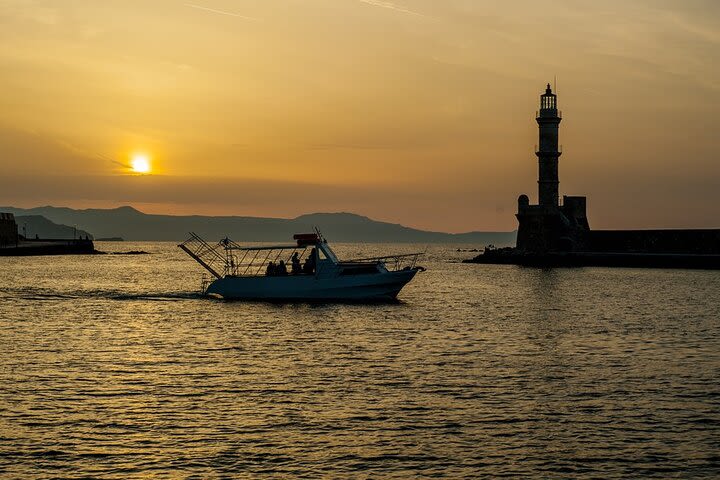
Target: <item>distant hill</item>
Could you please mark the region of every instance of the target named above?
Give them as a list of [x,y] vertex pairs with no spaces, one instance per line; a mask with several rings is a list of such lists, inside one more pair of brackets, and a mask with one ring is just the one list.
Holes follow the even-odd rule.
[[[27,239],[33,239],[37,237],[43,239],[66,239],[83,238],[88,237],[92,239],[92,235],[83,230],[77,229],[71,226],[57,224],[40,215],[16,215],[16,221],[20,236],[26,232]],[[10,211],[12,214],[11,210],[4,210],[0,209],[0,211]]]
[[474,232],[455,234],[419,230],[392,223],[375,221],[366,217],[349,213],[317,213],[305,215],[292,219],[228,216],[177,216],[145,214],[131,207],[122,207],[114,209],[94,209],[78,210],[62,207],[48,207],[21,209],[9,207],[0,207],[0,211],[12,212],[16,215],[40,215],[55,222],[78,227],[91,232],[97,237],[121,237],[128,241],[180,241],[187,238],[188,232],[193,231],[209,240],[217,240],[227,236],[237,241],[288,241],[294,233],[313,231],[312,226],[318,226],[329,240],[337,242],[412,243],[464,243],[468,244],[505,246],[514,244],[516,232]]

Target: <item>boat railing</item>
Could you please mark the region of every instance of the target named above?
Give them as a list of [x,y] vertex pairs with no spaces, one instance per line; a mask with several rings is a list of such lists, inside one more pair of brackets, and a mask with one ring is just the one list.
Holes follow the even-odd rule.
[[218,279],[227,276],[266,276],[267,267],[270,262],[278,264],[280,260],[284,261],[289,274],[292,267],[291,262],[293,254],[297,252],[301,264],[307,257],[309,246],[283,245],[248,247],[243,247],[227,238],[215,244],[208,243],[198,235],[191,232],[190,238],[178,246]]
[[209,287],[212,283],[212,282],[211,278],[204,274],[202,277],[201,282],[201,294],[203,295],[207,295],[207,292]]
[[178,246],[201,265],[217,278],[221,278],[226,272],[226,256],[223,251],[224,247],[221,242],[217,244],[210,244],[193,232],[190,232],[190,238]]
[[408,267],[412,269],[416,267],[418,259],[423,255],[422,251],[417,253],[403,254],[382,256],[343,260],[342,263],[383,263],[387,269],[391,271],[396,271]]
[[240,276],[265,276],[268,266],[272,261],[276,266],[281,260],[285,263],[288,274],[292,274],[291,270],[292,266],[291,260],[293,255],[297,252],[299,260],[302,264],[307,257],[307,248],[295,246],[276,246],[272,247],[233,248],[228,250],[227,275],[239,277]]
[[[322,258],[316,258],[317,264],[310,271],[306,271],[305,262],[310,255],[309,250],[315,248],[317,244],[280,245],[266,246],[244,247],[226,238],[215,244],[208,243],[195,233],[191,233],[191,237],[178,246],[183,250],[216,278],[222,278],[227,276],[238,277],[252,277],[268,275],[268,267],[270,263],[278,264],[283,260],[288,275],[305,275],[323,273],[316,271],[322,266]],[[416,268],[418,259],[423,253],[417,253],[401,254],[342,260],[340,264],[382,264],[390,271],[396,271],[408,268]],[[292,257],[296,252],[301,265],[301,272],[292,272]]]

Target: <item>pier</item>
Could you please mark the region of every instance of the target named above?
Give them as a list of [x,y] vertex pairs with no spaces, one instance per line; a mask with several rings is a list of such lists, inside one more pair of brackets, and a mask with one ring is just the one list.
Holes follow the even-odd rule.
[[0,213],[0,256],[28,256],[94,254],[98,252],[95,250],[93,240],[88,237],[84,238],[70,239],[28,239],[18,233],[18,228],[13,214],[7,213]]

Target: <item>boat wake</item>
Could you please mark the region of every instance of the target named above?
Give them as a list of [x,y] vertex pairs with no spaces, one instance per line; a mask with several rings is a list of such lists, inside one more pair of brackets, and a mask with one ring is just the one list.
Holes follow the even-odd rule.
[[196,292],[155,292],[133,293],[122,292],[115,290],[96,290],[48,291],[47,289],[34,288],[30,287],[20,288],[5,287],[0,289],[0,298],[40,301],[67,300],[80,299],[101,299],[119,301],[166,301],[193,300],[207,298],[200,293]]
[[179,292],[175,293],[158,293],[136,294],[119,294],[121,293],[107,295],[106,298],[113,300],[122,301],[144,300],[149,301],[167,301],[188,300],[205,299],[207,297],[198,292]]

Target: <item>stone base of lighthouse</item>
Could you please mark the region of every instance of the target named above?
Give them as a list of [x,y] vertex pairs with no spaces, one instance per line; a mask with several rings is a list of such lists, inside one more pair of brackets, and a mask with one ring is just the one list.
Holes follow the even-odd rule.
[[586,249],[590,230],[586,214],[586,197],[572,196],[563,196],[562,205],[530,205],[527,195],[521,195],[518,201],[518,212],[516,216],[519,222],[516,247],[519,252],[531,252],[574,251]]

